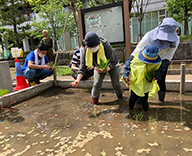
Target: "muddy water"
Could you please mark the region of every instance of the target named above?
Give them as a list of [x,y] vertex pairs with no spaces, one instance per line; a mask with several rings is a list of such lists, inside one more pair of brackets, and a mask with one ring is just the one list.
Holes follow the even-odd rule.
[[150,155],[161,156],[165,155],[172,156],[192,155],[192,106],[191,94],[181,95],[177,93],[167,93],[165,104],[158,102],[156,98],[150,100],[150,109],[148,114],[144,114],[139,106],[135,106],[135,112],[130,114],[127,107],[128,99],[128,92],[124,91],[125,98],[119,102],[112,90],[101,91],[100,104],[92,109],[88,109],[85,107],[91,98],[90,90],[51,88],[38,96],[14,106],[0,113],[0,156],[28,156],[35,155],[62,156],[66,155],[73,156],[97,156],[101,155],[114,156],[119,156]]

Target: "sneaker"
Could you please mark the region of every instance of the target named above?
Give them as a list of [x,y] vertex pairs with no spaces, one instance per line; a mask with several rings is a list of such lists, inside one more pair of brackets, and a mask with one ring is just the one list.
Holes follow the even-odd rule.
[[35,86],[35,83],[33,81],[29,81],[29,86]]

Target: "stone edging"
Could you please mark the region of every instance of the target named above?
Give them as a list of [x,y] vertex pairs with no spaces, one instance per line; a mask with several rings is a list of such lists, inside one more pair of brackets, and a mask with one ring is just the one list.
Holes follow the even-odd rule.
[[[45,82],[35,86],[31,87],[15,92],[13,92],[7,95],[0,97],[0,102],[2,102],[2,106],[5,107],[13,102],[12,98],[18,103],[33,97],[37,95],[43,91],[53,86],[54,85],[53,80],[51,80],[46,82]],[[173,81],[171,80],[166,80],[166,85],[167,91],[175,91],[179,92],[180,90],[180,81],[178,80]],[[93,80],[84,80],[86,81],[81,81],[78,87],[79,88],[92,88],[93,82]],[[71,88],[71,86],[69,86],[69,83],[73,81],[71,80],[66,80],[64,81],[58,80],[58,87],[67,88]],[[185,91],[188,92],[192,92],[192,80],[186,80],[185,85]],[[111,81],[109,80],[104,80],[102,85],[102,89],[112,89]],[[127,89],[126,88],[122,81],[120,81],[120,83],[123,89]],[[11,99],[10,97],[11,95]]]

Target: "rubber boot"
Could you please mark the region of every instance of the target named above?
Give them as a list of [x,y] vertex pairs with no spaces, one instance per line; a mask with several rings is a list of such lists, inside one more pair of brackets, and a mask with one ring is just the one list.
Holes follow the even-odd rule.
[[94,107],[94,105],[97,105],[98,103],[99,98],[96,98],[92,97],[92,102],[89,102],[86,106],[86,108],[90,109]]
[[118,99],[122,99],[123,98],[122,94],[118,96],[117,95]]
[[92,104],[95,105],[93,104],[98,104],[98,102],[99,98],[96,98],[92,97]]
[[159,91],[158,93],[159,101],[164,102],[166,92],[164,91]]

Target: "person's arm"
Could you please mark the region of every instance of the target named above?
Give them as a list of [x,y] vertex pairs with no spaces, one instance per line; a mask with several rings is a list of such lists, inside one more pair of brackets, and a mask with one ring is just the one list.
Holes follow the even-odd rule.
[[48,65],[37,65],[33,64],[33,61],[28,61],[28,68],[33,69],[44,69],[51,70],[51,67]]
[[130,64],[134,57],[133,55],[130,55],[125,64],[124,69],[125,73],[123,75],[123,79],[125,80],[127,78],[131,71],[130,66]]
[[79,73],[76,80],[70,83],[69,85],[72,85],[72,87],[76,88],[76,86],[77,88],[83,76],[83,74]]
[[131,55],[135,56],[137,54],[142,50],[144,49],[146,45],[151,45],[151,43],[149,41],[148,37],[148,33],[146,33],[142,39],[138,44],[134,50],[131,54]]
[[[176,46],[173,48],[168,48],[167,52],[166,50],[166,56],[165,54],[164,58],[161,59],[167,59],[171,62],[172,59],[179,45],[180,41],[179,39],[176,43]],[[179,38],[179,37],[178,36],[178,38]],[[161,53],[161,52],[160,51],[160,53]],[[160,54],[160,56],[161,56],[161,55]]]
[[74,71],[78,71],[79,69],[77,66],[77,64],[79,61],[77,54],[81,52],[80,51],[79,49],[74,52],[71,64],[71,70]]
[[130,64],[136,54],[137,54],[142,50],[144,49],[146,45],[150,45],[150,43],[148,37],[148,33],[146,33],[142,39],[136,47],[134,51],[133,51],[127,60],[125,65],[124,68],[125,73],[123,75],[123,79],[126,80],[126,78],[130,73],[131,72],[130,69]]
[[104,48],[106,57],[110,62],[109,67],[108,65],[107,71],[112,70],[115,68],[117,63],[118,63],[118,59],[116,55],[115,51],[111,46],[109,43],[109,41],[108,43],[107,41],[103,43]]
[[[79,74],[85,75],[85,73],[87,69],[87,67],[85,63],[85,61],[87,46],[84,50],[84,52],[82,56],[82,58],[80,62],[80,66],[78,71],[78,75]],[[91,66],[91,68],[92,68],[92,67]]]
[[72,63],[71,70],[74,71],[78,71],[79,69],[79,68],[75,66],[77,65]]

